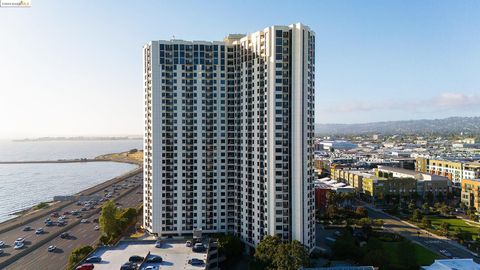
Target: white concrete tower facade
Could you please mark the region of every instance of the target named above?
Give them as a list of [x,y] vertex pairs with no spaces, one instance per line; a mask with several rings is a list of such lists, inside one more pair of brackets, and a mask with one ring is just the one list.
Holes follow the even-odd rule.
[[314,119],[314,33],[305,25],[295,24],[288,26],[273,26],[248,35],[230,35],[222,42],[153,41],[144,46],[145,131],[144,156],[144,226],[149,231],[163,236],[191,234],[194,228],[200,229],[205,233],[230,232],[239,235],[245,243],[253,247],[266,235],[277,235],[284,240],[297,240],[310,248],[314,246],[313,155],[312,151]]

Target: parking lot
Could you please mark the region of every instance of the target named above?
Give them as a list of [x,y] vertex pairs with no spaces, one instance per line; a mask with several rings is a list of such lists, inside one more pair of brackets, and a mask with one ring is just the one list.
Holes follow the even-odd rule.
[[122,241],[117,246],[109,248],[100,248],[96,252],[90,256],[100,256],[103,262],[95,264],[95,270],[114,270],[119,269],[123,264],[129,260],[130,256],[136,255],[144,257],[150,252],[153,255],[160,255],[163,259],[163,263],[153,263],[145,264],[139,269],[144,269],[150,265],[159,266],[159,269],[173,269],[196,270],[205,269],[205,265],[201,266],[193,266],[188,264],[188,260],[195,258],[206,261],[206,252],[200,253],[193,252],[191,247],[186,247],[185,241],[168,241],[164,242],[161,248],[155,248],[155,241],[132,241],[134,242]]

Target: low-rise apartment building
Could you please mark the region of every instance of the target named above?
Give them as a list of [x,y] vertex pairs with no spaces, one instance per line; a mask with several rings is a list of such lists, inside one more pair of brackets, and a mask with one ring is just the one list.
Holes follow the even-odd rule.
[[452,181],[453,185],[459,187],[461,183],[462,179],[475,179],[480,178],[480,162],[469,162],[453,161],[434,159],[430,159],[423,157],[416,157],[416,171],[436,175],[442,176],[446,177]]
[[479,199],[480,191],[480,179],[463,179],[461,183],[461,189],[462,187],[461,196],[461,202],[463,202],[467,207],[471,207],[472,206],[476,208],[474,209],[480,210],[480,203]]
[[416,191],[421,197],[426,196],[429,191],[435,196],[441,193],[445,195],[450,191],[450,187],[451,181],[447,177],[425,173],[409,170],[404,169],[385,166],[378,166],[376,171],[378,176],[384,177],[403,178],[414,178],[417,182],[417,186]]

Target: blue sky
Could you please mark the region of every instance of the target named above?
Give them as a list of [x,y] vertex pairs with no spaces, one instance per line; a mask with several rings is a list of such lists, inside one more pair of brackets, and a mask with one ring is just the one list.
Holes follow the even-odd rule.
[[480,116],[480,12],[480,1],[366,1],[345,1],[341,0],[323,1],[80,1],[32,0],[32,7],[27,9],[0,9],[0,138],[63,135],[95,135],[142,134],[143,124],[142,60],[141,48],[148,40],[177,38],[189,40],[221,40],[226,34],[254,32],[268,26],[301,22],[310,26],[316,33],[316,123],[353,123],[392,120],[438,118],[453,116]]

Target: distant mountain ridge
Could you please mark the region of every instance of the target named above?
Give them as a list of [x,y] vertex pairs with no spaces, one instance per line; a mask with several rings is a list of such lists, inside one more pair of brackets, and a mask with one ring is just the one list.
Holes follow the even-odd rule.
[[401,134],[458,134],[460,133],[477,135],[480,134],[480,117],[451,117],[443,119],[419,120],[391,121],[354,124],[315,124],[315,133],[322,135],[341,135],[364,134],[382,134],[386,135]]

